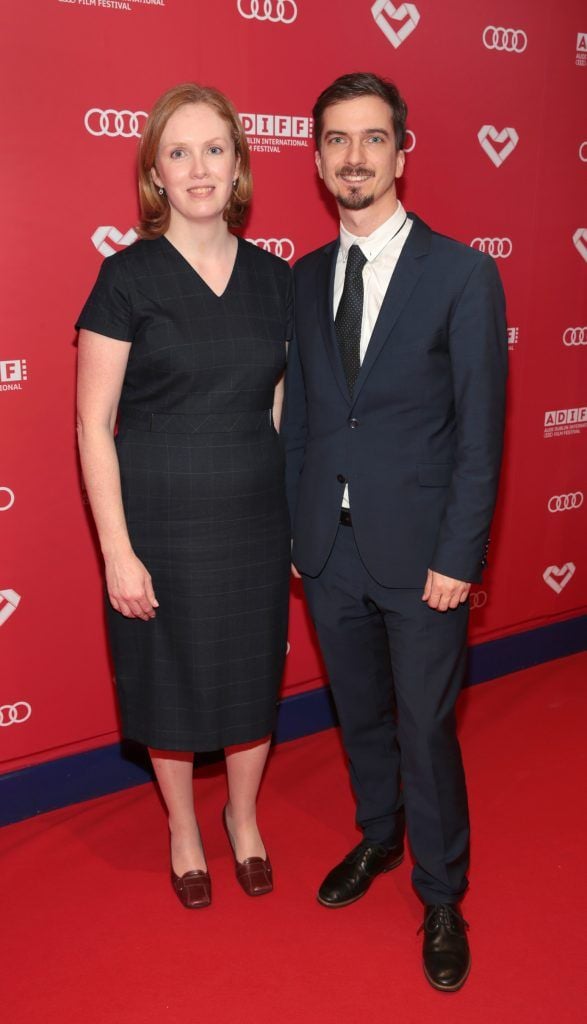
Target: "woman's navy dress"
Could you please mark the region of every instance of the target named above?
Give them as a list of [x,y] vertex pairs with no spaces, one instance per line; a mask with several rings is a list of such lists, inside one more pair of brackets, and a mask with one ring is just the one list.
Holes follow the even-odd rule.
[[206,751],[261,738],[272,731],[286,647],[290,547],[281,444],[270,418],[274,388],[284,370],[292,317],[291,276],[288,264],[240,238],[233,272],[223,294],[219,298],[166,238],[140,241],[107,259],[76,326],[132,344],[120,402],[117,447],[126,519],[133,549],[150,572],[159,606],[154,620],[127,619],[106,604],[124,736],[161,749]]

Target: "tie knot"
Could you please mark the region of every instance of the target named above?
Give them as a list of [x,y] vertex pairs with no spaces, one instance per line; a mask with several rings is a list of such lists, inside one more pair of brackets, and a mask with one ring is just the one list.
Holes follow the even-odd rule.
[[366,257],[357,243],[350,245],[347,256],[347,265],[346,272],[354,273],[361,270],[367,261]]

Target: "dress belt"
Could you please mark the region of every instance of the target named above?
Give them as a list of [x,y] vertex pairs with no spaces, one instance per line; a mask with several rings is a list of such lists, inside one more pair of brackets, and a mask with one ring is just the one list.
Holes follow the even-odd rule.
[[175,414],[153,413],[132,409],[119,409],[119,428],[126,427],[147,432],[193,434],[253,432],[272,428],[272,409],[245,411],[229,413],[189,414]]

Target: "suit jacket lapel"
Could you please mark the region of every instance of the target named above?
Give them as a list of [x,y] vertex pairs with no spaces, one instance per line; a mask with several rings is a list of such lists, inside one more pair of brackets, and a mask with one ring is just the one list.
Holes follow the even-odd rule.
[[346,402],[350,405],[351,400],[340,356],[339,348],[334,325],[333,312],[333,294],[336,263],[339,247],[339,242],[334,242],[326,246],[323,253],[317,281],[319,322],[334,376]]
[[356,399],[382,348],[388,339],[396,323],[424,270],[426,262],[424,258],[429,252],[432,231],[418,218],[410,212],[409,216],[414,222],[413,226],[403,248],[383,301],[378,317],[373,330],[354,390],[353,403]]

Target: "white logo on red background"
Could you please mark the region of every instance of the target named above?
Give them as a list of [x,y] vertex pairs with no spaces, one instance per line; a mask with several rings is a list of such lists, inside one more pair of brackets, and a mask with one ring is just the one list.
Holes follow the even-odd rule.
[[270,252],[286,261],[290,260],[294,257],[295,249],[293,242],[288,238],[249,238],[246,240],[266,251]]
[[587,423],[587,407],[578,407],[574,408],[548,411],[545,414],[544,426],[550,426],[558,424],[561,425],[573,423]]
[[587,162],[587,140],[580,143],[578,154],[579,152],[579,159],[583,162]]
[[469,595],[469,604],[471,610],[478,610],[486,606],[488,599],[487,591],[482,590],[478,591],[471,591]]
[[22,383],[27,381],[28,377],[27,362],[26,358],[0,361],[0,391],[18,390],[22,390]]
[[579,508],[583,505],[584,497],[583,492],[579,491],[560,495],[554,495],[549,498],[547,506],[549,512],[553,513],[571,510]]
[[587,228],[578,228],[573,235],[573,242],[577,250],[586,262],[587,260]]
[[[416,6],[411,3],[403,3],[397,7],[389,0],[376,0],[371,9],[374,20],[394,48],[398,48],[415,29],[420,21],[420,14]],[[402,21],[401,27],[397,27]]]
[[543,574],[544,581],[556,594],[560,594],[567,585],[573,576],[576,570],[576,566],[571,562],[567,562],[561,567],[553,565],[546,568]]
[[405,135],[404,152],[409,153],[413,151],[416,147],[416,143],[417,141],[415,133],[407,128]]
[[21,596],[15,591],[11,589],[0,590],[0,627],[4,624],[17,609],[21,599]]
[[304,115],[268,114],[252,113],[240,113],[240,117],[250,148],[252,152],[261,152],[280,153],[282,148],[303,147],[307,148],[313,135],[313,125],[312,118]]
[[562,336],[563,343],[566,347],[587,346],[587,327],[568,327],[564,332]]
[[587,66],[587,32],[577,32],[576,55],[575,63],[579,66]]
[[86,129],[92,136],[106,136],[110,138],[118,137],[127,138],[140,137],[143,127],[148,115],[145,111],[138,111],[92,108],[85,113],[84,124]]
[[[111,256],[121,249],[133,243],[139,237],[133,227],[123,234],[114,226],[99,226],[91,236],[91,240],[96,249],[105,257]],[[112,242],[119,247],[115,249],[109,242]]]
[[283,139],[308,139],[312,137],[313,131],[312,119],[306,116],[275,114],[241,113],[239,116],[247,136],[253,135],[272,137]]
[[471,243],[471,247],[476,249],[481,252],[488,254],[495,259],[502,258],[509,258],[513,250],[512,242],[508,237],[501,238],[475,237]]
[[528,43],[528,39],[524,30],[489,25],[484,30],[482,37],[483,44],[488,49],[517,53],[521,53],[525,51]]
[[[511,127],[506,127],[499,131],[492,125],[485,125],[478,131],[478,139],[481,146],[496,167],[500,167],[511,154],[517,145],[519,140],[519,136],[516,130]],[[497,149],[494,143],[501,147],[501,149]]]
[[564,409],[552,410],[545,412],[544,421],[544,438],[552,437],[567,436],[578,434],[587,427],[587,406]]
[[519,327],[507,327],[508,347],[512,348],[518,344],[519,332]]
[[56,0],[58,3],[78,8],[78,7],[87,8],[89,13],[93,8],[100,8],[107,9],[114,15],[131,13],[140,5],[149,7],[151,11],[158,11],[166,6],[166,0]]
[[0,486],[0,512],[9,510],[14,505],[15,499],[14,493],[8,486]]
[[0,727],[7,727],[16,724],[22,724],[30,718],[32,711],[31,705],[26,701],[19,701],[12,704],[7,704],[0,706]]
[[298,12],[295,0],[237,0],[237,8],[240,16],[248,20],[268,21],[274,23],[290,24],[296,20]]

